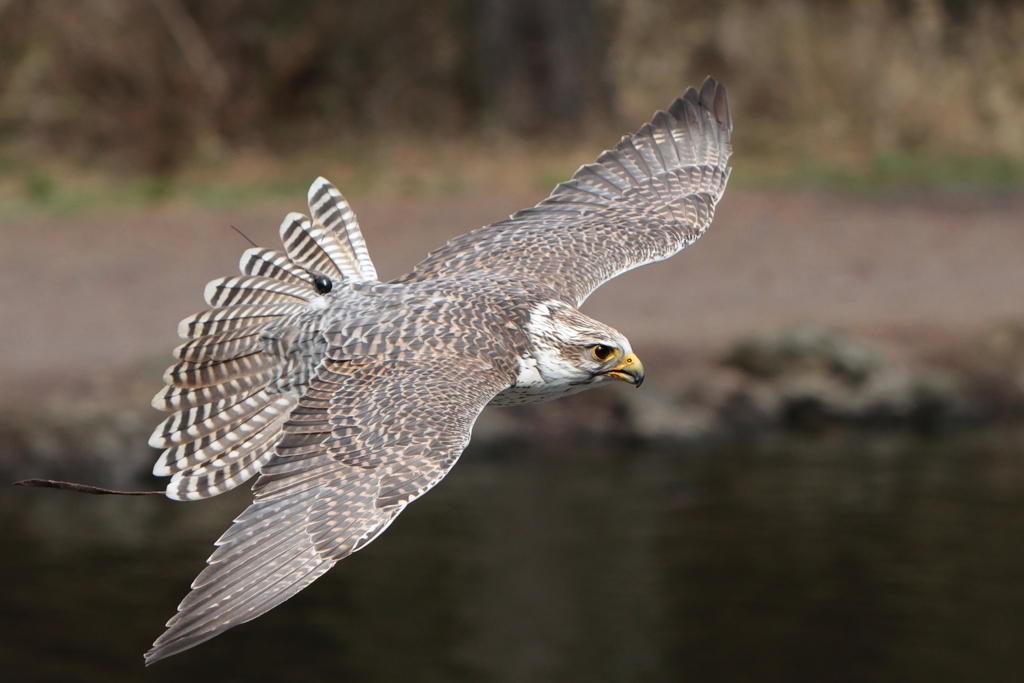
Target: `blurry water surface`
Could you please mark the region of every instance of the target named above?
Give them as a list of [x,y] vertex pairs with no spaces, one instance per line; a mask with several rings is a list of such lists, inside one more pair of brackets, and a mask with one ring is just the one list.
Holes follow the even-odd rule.
[[1024,681],[1024,436],[1000,431],[923,439],[908,436],[837,434],[781,437],[753,444],[699,449],[609,442],[554,443],[548,447],[471,448],[442,485],[408,509],[380,539],[271,614],[145,670],[141,658],[204,563],[214,540],[248,501],[247,489],[200,503],[175,503],[159,498],[105,498],[5,487],[0,496],[0,656],[6,681],[808,681]]

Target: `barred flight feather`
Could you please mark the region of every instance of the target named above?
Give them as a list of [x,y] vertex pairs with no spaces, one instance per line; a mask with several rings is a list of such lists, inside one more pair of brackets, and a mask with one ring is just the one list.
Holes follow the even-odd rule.
[[283,442],[278,444],[277,451],[280,456],[286,458],[292,458],[300,456],[312,454],[323,451],[323,445],[330,433],[325,433],[321,435],[308,435],[294,436],[290,435],[286,443]]
[[321,414],[319,420],[311,419],[296,419],[294,415],[290,416],[284,427],[286,432],[290,434],[304,435],[309,434],[318,434],[331,435],[332,431],[332,426],[328,420]]
[[167,476],[195,467],[224,453],[240,448],[251,449],[269,439],[276,439],[280,431],[280,420],[275,420],[290,406],[290,402],[281,403],[275,402],[266,405],[242,422],[216,431],[191,441],[167,448],[161,455],[154,467],[154,473],[158,476]]
[[[208,639],[210,631],[218,633],[232,625],[249,621],[289,598],[328,570],[335,562],[322,559],[313,548],[291,544],[273,555],[257,559],[268,566],[269,571],[251,576],[247,574],[239,584],[222,596],[220,591],[210,593],[217,596],[217,600],[198,609],[194,607],[177,615],[188,615],[190,619],[172,620],[168,622],[169,632],[178,635],[183,631],[200,639]],[[240,595],[245,599],[230,600]],[[230,606],[224,609],[222,602]],[[280,580],[287,575],[288,581]],[[153,646],[160,645],[159,639]]]
[[[709,78],[699,91],[692,88],[633,135],[624,137],[613,149],[599,156],[597,165],[582,166],[570,181],[557,187],[550,196],[531,209],[517,212],[510,218],[457,237],[432,253],[410,273],[392,282],[401,283],[426,282],[437,278],[483,272],[496,279],[503,277],[549,283],[564,302],[577,307],[602,283],[633,268],[670,257],[688,244],[706,228],[706,224],[689,224],[690,216],[711,217],[729,172],[731,121],[725,88]],[[665,184],[669,177],[691,177],[690,169],[703,166],[715,168],[717,173],[679,190],[693,201],[709,203],[708,209],[677,215],[674,209],[680,197],[660,194],[653,187]]]
[[308,284],[300,285],[260,276],[229,276],[210,281],[204,291],[204,298],[209,305],[217,307],[244,304],[290,303],[303,302],[307,304],[317,291]]
[[234,524],[225,531],[214,544],[216,549],[208,560],[209,567],[203,570],[193,583],[198,586],[205,585],[226,567],[224,559],[242,544],[247,543],[249,539],[257,539],[265,534],[268,529],[277,529],[279,524],[290,524],[296,519],[302,518],[294,511],[302,511],[315,495],[311,492],[303,492],[289,495],[273,501],[260,500],[259,505],[248,508],[234,520]]
[[681,158],[673,134],[676,121],[671,115],[663,111],[659,111],[654,116],[651,125],[651,137],[654,144],[653,148],[660,157],[660,163],[663,169],[670,170],[686,163]]
[[613,186],[618,187],[621,193],[640,184],[641,178],[628,167],[621,155],[611,150],[602,153],[598,158],[596,163],[584,166],[576,174],[597,175]]
[[301,268],[292,263],[286,254],[279,251],[261,248],[252,248],[243,252],[239,266],[240,272],[244,275],[269,277],[284,282],[300,285],[312,286],[312,277]]
[[167,490],[169,497],[179,500],[197,500],[220,494],[237,486],[254,476],[273,454],[274,440],[269,438],[258,443],[246,442],[240,447],[213,460],[188,469],[173,475]]
[[177,412],[165,419],[154,431],[149,440],[149,445],[155,448],[165,448],[183,443],[209,434],[248,417],[277,397],[269,394],[264,390],[251,395],[237,394],[215,402]]
[[165,371],[164,378],[165,383],[181,388],[195,388],[215,386],[232,380],[244,378],[279,366],[279,359],[266,353],[261,349],[245,355],[226,360],[195,363],[184,361],[172,366]]
[[325,422],[324,411],[328,407],[328,402],[324,402],[316,407],[301,404],[294,408],[289,417],[289,421],[285,424],[287,429],[293,422],[297,424],[307,422]]
[[[338,463],[330,461],[319,460],[315,457],[321,453],[311,453],[301,456],[304,461],[301,467],[296,467],[291,470],[282,469],[266,474],[265,470],[278,462],[279,458],[275,457],[264,467],[253,488],[259,498],[270,500],[308,490],[326,486],[332,490],[337,488],[338,484],[331,479],[337,476]],[[297,458],[286,458],[291,461]]]
[[173,355],[180,360],[196,363],[224,360],[229,360],[248,353],[261,345],[259,328],[248,328],[215,335],[198,337],[181,344],[173,350]]
[[[305,522],[304,515],[287,514],[293,511],[305,510],[317,495],[311,491],[303,495],[290,497],[289,505],[275,508],[275,518],[261,520],[258,524],[250,525],[252,533],[233,538],[230,544],[224,542],[223,538],[217,543],[217,547],[209,559],[209,567],[198,576],[194,583],[196,587],[208,586],[217,580],[222,588],[228,588],[243,582],[245,578],[258,570],[258,565],[249,570],[236,571],[225,577],[225,570],[232,560],[242,556],[257,558],[261,556],[271,556],[285,545],[293,545],[294,529],[288,528]],[[189,605],[202,604],[210,599],[205,595],[193,600]]]
[[320,273],[339,281],[349,280],[342,265],[346,260],[346,251],[336,235],[317,223],[311,223],[307,217],[298,213],[290,213],[280,226],[280,236],[289,258],[295,263],[303,267],[311,273]]
[[[362,549],[374,540],[388,528],[404,508],[404,505],[400,505],[389,511],[391,513],[377,527],[363,534],[352,547],[351,552],[353,553]],[[333,558],[337,560],[343,559],[343,557]]]
[[192,408],[220,400],[235,394],[244,393],[253,393],[263,388],[276,378],[277,372],[276,367],[259,374],[233,380],[217,386],[197,388],[181,388],[168,385],[164,387],[157,393],[152,402],[153,407],[166,412]]
[[185,318],[179,323],[178,332],[180,337],[187,339],[203,336],[209,336],[259,326],[264,326],[284,316],[296,314],[307,308],[301,304],[278,304],[276,305],[242,305],[225,308],[210,309]]
[[[213,629],[218,632],[227,627],[217,623],[230,617],[232,624],[248,621],[297,592],[298,588],[280,580],[280,571],[298,575],[300,588],[308,584],[300,579],[326,564],[317,576],[333,564],[318,557],[310,546],[293,543],[282,548],[276,548],[274,553],[254,557],[257,567],[265,567],[269,570],[258,574],[249,571],[227,585],[215,584],[209,588],[202,585],[187,597],[194,598],[190,603],[183,602],[177,615],[168,622],[168,626],[177,638],[188,644],[190,635]],[[230,609],[225,609],[221,600],[211,601],[214,596],[223,596]],[[230,600],[240,594],[246,599]],[[155,646],[161,645],[159,639]]]
[[341,250],[332,254],[332,259],[341,270],[346,280],[357,282],[369,282],[377,280],[377,274],[371,260],[355,215],[348,203],[333,185],[322,177],[318,177],[311,186],[308,192],[308,203],[313,220],[337,238]]
[[276,459],[273,464],[269,464],[261,471],[260,486],[261,491],[272,481],[286,476],[291,477],[303,471],[321,471],[325,467],[329,468],[334,466],[334,462],[324,463],[315,459],[321,454],[316,450],[311,452],[292,457],[292,456]]

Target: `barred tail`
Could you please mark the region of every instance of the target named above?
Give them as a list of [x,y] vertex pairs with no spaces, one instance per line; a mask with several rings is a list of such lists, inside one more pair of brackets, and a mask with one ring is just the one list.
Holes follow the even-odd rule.
[[[179,324],[178,334],[188,341],[173,350],[179,362],[169,368],[164,377],[167,386],[152,399],[155,408],[174,412],[154,430],[149,444],[164,450],[153,470],[157,476],[171,476],[166,495],[176,499],[201,499],[227,491],[254,476],[273,453],[284,423],[295,406],[310,373],[295,366],[262,342],[263,332],[309,310],[314,301],[321,305],[335,285],[377,279],[353,212],[339,192],[321,177],[309,188],[311,219],[296,213],[287,216],[279,229],[285,251],[257,248],[244,251],[239,266],[242,275],[219,278],[210,282],[203,293],[211,309],[188,317]],[[332,286],[325,287],[325,276]]]

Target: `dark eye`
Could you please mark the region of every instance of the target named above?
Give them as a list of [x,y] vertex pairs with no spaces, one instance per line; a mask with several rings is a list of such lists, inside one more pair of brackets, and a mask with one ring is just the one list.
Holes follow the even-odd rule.
[[315,276],[313,281],[318,293],[323,294],[329,293],[332,290],[333,286],[331,279],[324,275],[320,274]]
[[602,362],[606,361],[615,355],[616,349],[612,347],[598,344],[591,347],[592,356],[597,360]]

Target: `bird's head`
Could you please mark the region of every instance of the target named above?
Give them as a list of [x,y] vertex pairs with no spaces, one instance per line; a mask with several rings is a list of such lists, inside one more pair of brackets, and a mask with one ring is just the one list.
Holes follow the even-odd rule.
[[581,313],[577,310],[561,302],[550,301],[533,307],[527,328],[533,348],[531,353],[536,360],[536,371],[546,386],[591,386],[612,379],[620,380],[638,386],[644,381],[644,367],[632,350],[628,339],[616,330]]

